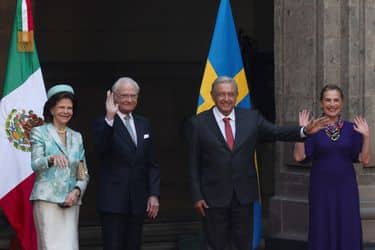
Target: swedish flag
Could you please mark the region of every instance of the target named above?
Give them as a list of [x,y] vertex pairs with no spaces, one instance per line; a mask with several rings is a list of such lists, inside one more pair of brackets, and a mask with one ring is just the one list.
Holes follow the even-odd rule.
[[[237,106],[244,108],[251,108],[248,84],[246,78],[235,26],[229,0],[221,0],[215,26],[208,57],[205,68],[198,101],[197,113],[210,109],[214,104],[210,94],[212,84],[218,76],[228,76],[234,78],[237,83],[239,95],[237,101]],[[259,246],[261,238],[261,231],[262,219],[260,201],[255,201],[254,206],[253,244],[253,249],[255,249]]]

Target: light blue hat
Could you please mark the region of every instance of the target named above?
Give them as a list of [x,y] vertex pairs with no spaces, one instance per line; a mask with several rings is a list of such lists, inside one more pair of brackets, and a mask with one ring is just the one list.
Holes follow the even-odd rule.
[[61,92],[68,92],[72,94],[74,94],[74,90],[73,89],[70,85],[64,84],[59,84],[50,88],[47,93],[47,98],[49,99],[54,95]]

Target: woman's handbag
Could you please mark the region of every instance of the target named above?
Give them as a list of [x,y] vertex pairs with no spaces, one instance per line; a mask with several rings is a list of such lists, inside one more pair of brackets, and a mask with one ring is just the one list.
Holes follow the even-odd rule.
[[77,168],[77,180],[82,181],[87,179],[88,177],[88,170],[86,165],[84,161],[82,159],[79,163],[79,164]]

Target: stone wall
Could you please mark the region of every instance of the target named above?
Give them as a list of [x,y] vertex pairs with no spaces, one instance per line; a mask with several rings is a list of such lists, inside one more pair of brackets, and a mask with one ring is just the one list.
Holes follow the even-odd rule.
[[[375,26],[375,1],[362,0],[275,0],[275,76],[276,118],[279,123],[287,124],[297,121],[298,111],[304,108],[311,110],[316,116],[320,116],[319,97],[320,89],[327,83],[337,84],[343,88],[345,97],[345,104],[343,112],[344,118],[351,120],[355,115],[364,115],[369,122],[371,128],[375,130],[375,76],[374,72],[375,54],[374,38]],[[300,165],[292,160],[292,144],[277,144],[276,186],[276,195],[271,202],[271,215],[268,225],[270,234],[277,237],[300,239],[307,239],[308,209],[307,195],[309,176],[309,167]],[[375,242],[375,170],[371,168],[364,168],[356,166],[361,202],[361,214],[363,223],[364,241]],[[375,159],[375,147],[372,147],[372,158]],[[373,132],[371,138],[374,143],[375,136]]]
[[2,91],[2,87],[5,71],[8,54],[9,46],[10,33],[13,25],[14,8],[15,8],[16,1],[1,1],[0,4],[0,14],[1,18],[0,27],[0,79],[0,91]]

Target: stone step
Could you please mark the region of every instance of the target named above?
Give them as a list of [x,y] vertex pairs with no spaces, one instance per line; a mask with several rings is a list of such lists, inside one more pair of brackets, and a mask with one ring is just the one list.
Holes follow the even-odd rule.
[[[178,248],[179,242],[183,239],[195,238],[198,239],[200,231],[200,222],[166,222],[164,223],[161,222],[157,223],[147,223],[144,225],[143,238],[143,243],[142,250],[174,250]],[[99,226],[93,226],[89,227],[80,227],[80,244],[82,249],[91,249],[88,247],[96,247],[92,249],[100,249],[101,241],[101,230]]]
[[[265,241],[265,250],[286,250],[284,249],[293,250],[306,250],[307,248],[307,242],[305,241],[299,240],[295,240],[276,238],[266,238]],[[375,250],[375,244],[373,243],[364,243],[363,248],[363,250]]]
[[[199,250],[200,234],[200,222],[192,221],[194,222],[173,222],[145,223],[144,230],[142,250]],[[100,227],[98,226],[84,226],[80,228],[80,250],[102,250],[102,245]],[[265,238],[265,250],[305,250],[307,246],[306,241],[290,240],[275,238]],[[0,250],[9,250],[9,239],[13,234],[11,230],[2,228],[0,231]],[[366,243],[364,246],[364,250],[375,250],[375,243]]]
[[[142,246],[142,250],[178,250],[177,244],[176,243],[168,242],[158,242],[154,243],[144,243]],[[102,246],[100,245],[91,245],[87,246],[80,246],[80,250],[102,250]]]
[[0,225],[3,227],[1,228],[0,229],[0,250],[8,250],[9,248],[9,240],[12,236],[13,234],[11,230],[5,225]]
[[[144,225],[142,250],[177,250],[180,242],[186,245],[186,240],[190,244],[195,244],[194,241],[198,241],[200,232],[200,223],[196,221],[191,222],[169,222],[147,223]],[[101,230],[100,226],[82,226],[79,233],[80,243],[80,249],[87,250],[94,250],[101,249],[102,242],[101,237]],[[3,230],[0,234],[0,250],[9,249],[9,240],[12,234],[13,235],[12,231],[8,229],[9,230]]]
[[[144,226],[143,235],[143,243],[156,242],[177,242],[180,236],[189,235],[199,235],[200,229],[200,222],[168,222],[164,223],[161,222],[149,224],[147,222]],[[84,246],[87,245],[97,244],[101,244],[101,230],[100,226],[90,226],[88,227],[81,227],[79,236],[80,240],[80,244]]]

